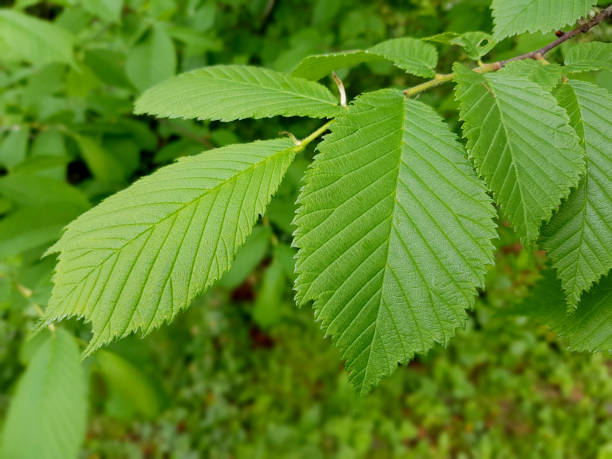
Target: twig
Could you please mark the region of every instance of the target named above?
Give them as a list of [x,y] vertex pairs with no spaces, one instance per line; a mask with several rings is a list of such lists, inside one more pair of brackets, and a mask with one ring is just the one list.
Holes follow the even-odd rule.
[[[585,33],[608,18],[612,16],[612,4],[604,9],[592,19],[571,31],[563,34],[553,42],[539,49],[512,58],[483,65],[474,69],[475,72],[484,73],[500,70],[506,64],[511,62],[529,59],[536,59],[544,61],[543,56],[550,51],[565,42],[583,33]],[[449,74],[437,74],[435,78],[426,82],[404,90],[403,92],[406,97],[410,97],[414,95],[452,80],[455,76],[454,72]]]
[[502,67],[506,64],[510,62],[527,59],[536,59],[538,54],[542,56],[558,46],[580,34],[585,33],[611,16],[612,16],[612,4],[604,9],[592,19],[573,30],[567,33],[565,33],[554,41],[547,45],[537,50],[499,62]]

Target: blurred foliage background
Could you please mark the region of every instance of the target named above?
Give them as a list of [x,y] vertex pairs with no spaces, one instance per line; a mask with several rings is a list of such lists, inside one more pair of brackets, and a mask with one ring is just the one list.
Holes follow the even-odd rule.
[[[402,368],[367,397],[359,398],[349,384],[338,354],[321,333],[308,308],[299,311],[292,302],[293,259],[291,220],[302,174],[314,152],[310,149],[295,162],[266,214],[222,281],[174,322],[144,339],[134,337],[118,342],[84,362],[90,376],[89,426],[82,456],[122,458],[156,457],[309,457],[479,457],[612,457],[612,362],[608,354],[572,354],[565,351],[551,331],[511,313],[546,264],[544,253],[525,251],[502,220],[495,267],[490,268],[486,292],[482,292],[467,326],[446,349],[439,347]],[[55,24],[68,39],[69,51],[44,48],[44,37],[26,28],[15,31],[0,13],[0,416],[6,411],[16,381],[37,342],[25,340],[50,295],[54,257],[40,258],[66,223],[100,200],[177,157],[228,144],[278,136],[279,131],[290,131],[300,138],[318,126],[319,121],[287,118],[229,123],[161,120],[131,115],[133,101],[144,89],[176,73],[218,63],[254,64],[288,72],[307,54],[366,47],[391,37],[423,37],[446,31],[491,30],[490,0],[312,0],[61,0],[55,1],[19,0],[2,4]],[[382,62],[339,72],[350,96],[387,86],[406,87],[422,82]],[[555,38],[537,34],[504,40],[486,60],[501,59],[538,48]],[[456,104],[447,86],[420,95],[457,127]],[[453,61],[469,61],[460,48],[439,46],[441,72],[448,72]],[[86,342],[89,328],[75,321],[61,324]],[[612,90],[610,71],[582,75]],[[612,27],[606,24],[589,32],[599,40],[610,41]],[[549,56],[555,61],[570,43]],[[33,39],[46,51],[37,54]]]

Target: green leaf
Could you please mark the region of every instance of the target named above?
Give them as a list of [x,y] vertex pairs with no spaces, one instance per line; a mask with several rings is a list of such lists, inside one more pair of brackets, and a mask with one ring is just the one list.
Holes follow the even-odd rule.
[[445,344],[466,319],[465,309],[473,305],[476,288],[483,286],[485,265],[492,262],[492,240],[495,236],[494,210],[483,185],[476,177],[464,155],[465,151],[437,114],[421,102],[406,99],[398,90],[381,90],[358,97],[348,112],[337,119],[319,148],[320,152],[306,174],[295,222],[297,226],[294,243],[299,249],[296,266],[297,302],[301,304],[314,299],[315,315],[347,361],[351,381],[362,394],[368,392],[384,376],[391,374],[399,363],[405,363],[417,352],[425,352],[437,342]]
[[110,400],[123,407],[123,413],[131,414],[135,412],[147,418],[152,418],[159,412],[159,401],[155,390],[149,382],[145,375],[133,364],[117,354],[107,351],[100,350],[95,356],[96,367],[103,376],[110,393]]
[[380,60],[381,57],[362,50],[351,50],[325,54],[307,56],[291,71],[291,76],[303,78],[310,80],[317,80],[330,75],[333,71],[337,71],[344,68],[351,67],[370,61]]
[[485,178],[504,214],[511,223],[524,243],[529,244],[537,238],[542,221],[547,221],[560,203],[578,183],[580,176],[584,170],[584,152],[564,110],[558,106],[555,98],[529,79],[502,73],[479,74],[461,65],[455,64],[457,86],[456,94],[460,104],[460,117],[463,121],[463,132],[467,140],[467,149],[475,163],[479,174]]
[[48,177],[22,173],[13,173],[0,178],[0,194],[10,199],[17,204],[24,206],[33,205],[41,205],[70,204],[85,210],[90,207],[88,199],[84,193],[78,189],[64,182]]
[[109,152],[105,151],[98,141],[90,137],[76,134],[72,134],[79,147],[83,158],[93,176],[104,183],[120,183],[124,181],[125,175],[121,163],[114,158]]
[[146,113],[162,117],[178,118],[176,117],[229,121],[246,118],[264,118],[276,116],[308,116],[318,118],[335,116],[342,111],[336,99],[327,88],[316,83],[263,68],[239,65],[220,65],[199,69],[181,74],[158,85],[145,92],[135,103],[135,114]]
[[576,22],[580,18],[586,16],[595,2],[590,0],[493,0],[491,6],[494,22],[494,36],[498,41],[503,38],[525,32],[548,32]]
[[85,10],[102,19],[109,22],[119,22],[123,5],[123,0],[82,0],[82,5]]
[[287,280],[282,262],[275,258],[265,272],[262,281],[253,309],[253,318],[260,328],[266,329],[280,322],[282,314],[283,296],[284,291],[287,284]]
[[87,387],[77,344],[69,333],[58,327],[38,349],[24,374],[18,383],[17,390],[12,400],[4,426],[0,456],[4,458],[37,459],[64,459],[77,458],[81,444],[84,439],[86,429]]
[[435,46],[417,39],[406,37],[384,41],[368,49],[367,52],[375,54],[391,61],[397,66],[408,73],[423,77],[434,77],[438,58]]
[[0,60],[24,60],[38,66],[43,66],[52,62],[61,62],[69,64],[73,64],[73,38],[71,34],[57,25],[27,15],[14,10],[6,9],[0,9],[0,47],[2,51],[0,55]]
[[557,94],[560,105],[567,110],[573,126],[586,150],[587,167],[586,174],[579,186],[562,205],[559,210],[542,230],[542,245],[546,250],[562,282],[570,308],[575,307],[579,302],[581,295],[612,268],[612,97],[609,92],[590,83],[571,79],[567,84],[563,85]]
[[590,292],[585,294],[579,307],[575,310],[568,313],[560,281],[555,277],[554,271],[548,269],[532,290],[530,295],[512,311],[527,316],[546,324],[561,337],[571,351],[612,351],[612,276],[607,276],[594,286]]
[[176,69],[176,52],[172,40],[168,35],[164,27],[160,24],[155,24],[146,36],[144,40],[139,43],[130,50],[126,58],[125,69],[127,76],[137,89],[142,92],[158,83],[167,79],[175,75]]
[[356,50],[308,56],[301,61],[290,73],[294,76],[314,80],[318,80],[328,75],[333,71],[367,62],[385,59],[390,61],[398,67],[409,73],[419,76],[430,77],[435,76],[435,67],[437,63],[437,51],[433,45],[414,38],[407,37],[384,41],[366,50]]
[[225,147],[208,151],[196,156],[182,158],[174,164],[162,168],[102,202],[70,224],[60,240],[49,252],[59,252],[52,296],[45,313],[44,323],[50,323],[68,316],[81,317],[92,324],[93,337],[84,353],[89,354],[101,345],[139,330],[145,335],[165,321],[170,321],[198,295],[204,291],[228,269],[237,250],[243,243],[281,181],[296,152],[292,142],[286,138]]
[[464,48],[465,52],[470,59],[477,60],[491,51],[495,47],[496,42],[492,36],[484,32],[477,31],[475,32],[468,32],[462,33],[450,32],[446,32],[425,38],[423,40],[431,41],[451,45],[459,46]]
[[16,130],[11,130],[8,134],[2,141],[0,145],[0,165],[10,169],[23,162],[26,158],[28,147],[28,141],[30,132],[29,128],[20,128]]
[[612,71],[612,43],[595,42],[581,43],[577,44],[569,49],[565,55],[563,70],[567,72],[582,72],[598,70],[605,70]]
[[13,212],[0,220],[0,258],[17,255],[27,250],[51,244],[59,238],[62,228],[83,211],[82,207],[66,203],[55,203],[51,212],[48,204],[27,206]]
[[267,252],[270,238],[272,235],[272,231],[270,227],[265,227],[260,225],[255,227],[252,233],[246,240],[244,244],[237,253],[231,268],[220,280],[218,285],[229,289],[233,289],[241,285],[263,259]]
[[562,81],[562,67],[556,64],[548,64],[544,65],[542,62],[535,60],[521,60],[506,64],[500,73],[514,76],[527,78],[541,86],[547,92],[552,91]]

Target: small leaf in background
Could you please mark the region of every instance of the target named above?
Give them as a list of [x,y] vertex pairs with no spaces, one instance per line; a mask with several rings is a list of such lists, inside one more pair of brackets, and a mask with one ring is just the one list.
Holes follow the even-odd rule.
[[126,54],[120,51],[104,48],[90,48],[85,51],[84,61],[85,65],[92,69],[96,77],[108,85],[122,87],[131,87],[131,84],[126,75],[125,68]]
[[38,106],[44,98],[52,96],[60,91],[64,87],[67,67],[61,63],[53,62],[39,68],[28,78],[27,84],[23,93],[23,103],[32,107],[31,111],[35,113]]
[[258,325],[264,329],[268,328],[280,322],[282,316],[283,296],[287,281],[285,274],[285,270],[281,261],[274,258],[272,262],[267,268],[264,273],[260,289],[259,289],[253,309],[253,318]]
[[473,60],[477,60],[491,51],[497,43],[491,35],[480,31],[475,32],[468,32],[462,33],[450,32],[446,32],[425,38],[423,40],[458,46],[463,47],[467,56]]
[[290,73],[294,76],[312,80],[318,80],[326,76],[331,75],[332,71],[337,71],[348,67],[352,67],[370,61],[382,59],[374,54],[369,54],[365,51],[359,50],[344,51],[333,53],[306,56]]
[[612,294],[612,274],[602,278],[583,298],[579,307],[573,311],[567,311],[567,306],[560,280],[557,279],[553,270],[547,270],[524,301],[513,309],[513,313],[524,315],[547,325],[558,334],[572,351],[612,351]]
[[284,271],[286,278],[291,280],[292,283],[295,279],[296,275],[295,270],[295,258],[297,250],[289,245],[282,243],[280,243],[274,247],[273,254],[273,258],[278,261],[281,265]]
[[147,33],[144,39],[133,47],[128,53],[125,66],[127,75],[130,80],[139,91],[142,92],[162,81],[174,76],[176,69],[176,51],[172,40],[168,35],[164,26],[160,24],[155,24]]
[[56,203],[51,211],[48,205],[34,205],[21,208],[5,216],[0,222],[0,257],[6,257],[16,255],[27,250],[50,244],[58,239],[65,225],[82,213],[83,209],[77,206],[63,203]]
[[2,140],[0,144],[0,165],[10,169],[24,161],[27,155],[30,129],[21,127],[21,128],[10,131]]
[[288,234],[292,234],[295,229],[292,222],[295,215],[296,206],[295,202],[302,184],[301,182],[305,171],[309,163],[304,157],[298,157],[291,165],[278,191],[268,207],[267,217],[269,218],[270,222]]
[[565,54],[564,65],[563,70],[567,72],[584,72],[598,70],[605,70],[612,71],[612,43],[608,43],[593,41],[595,42],[580,43],[570,47]]
[[159,402],[156,391],[147,378],[139,369],[126,359],[110,351],[100,350],[95,355],[95,367],[102,375],[108,387],[107,414],[118,417],[129,418],[136,414],[146,418],[152,418],[159,412]]
[[498,41],[506,37],[525,32],[547,32],[558,29],[570,24],[574,24],[579,19],[587,15],[595,2],[591,0],[493,0],[491,5],[492,13],[495,25],[494,30],[494,36]]
[[66,89],[66,94],[72,98],[86,99],[87,97],[92,91],[100,86],[100,82],[97,78],[92,70],[84,64],[80,63],[70,69],[65,79]]
[[234,289],[244,282],[250,273],[260,264],[267,252],[269,242],[272,232],[269,226],[256,226],[239,251],[238,251],[231,268],[220,280],[218,285],[229,289]]
[[20,206],[65,204],[74,206],[80,208],[84,211],[90,206],[88,199],[82,191],[66,182],[43,176],[17,172],[0,177],[0,195],[4,196]]
[[123,0],[83,0],[81,3],[84,9],[99,18],[109,22],[119,22],[123,5]]
[[135,114],[148,114],[173,118],[190,118],[229,121],[246,118],[265,118],[275,116],[308,116],[320,118],[336,116],[342,110],[337,100],[327,88],[317,83],[259,67],[239,65],[219,65],[202,68],[181,74],[162,83],[145,92],[135,103]]
[[435,46],[421,40],[409,37],[387,40],[367,49],[367,52],[375,54],[391,61],[397,66],[408,73],[423,77],[433,77],[435,74],[435,68],[437,64],[438,54]]
[[0,9],[0,47],[2,51],[0,55],[0,60],[25,60],[37,66],[42,66],[51,62],[62,62],[68,64],[73,64],[73,36],[64,29],[52,23],[9,9]]
[[100,180],[101,182],[110,184],[124,182],[126,175],[121,164],[116,158],[103,148],[101,144],[96,139],[82,135],[74,134],[73,137],[80,149],[82,157],[90,170],[93,176]]
[[182,138],[172,142],[168,143],[158,150],[155,154],[153,160],[155,164],[162,164],[170,162],[182,156],[191,156],[202,152],[206,148],[200,143],[186,138]]
[[78,347],[73,337],[61,328],[56,328],[37,349],[19,382],[11,402],[6,420],[4,424],[0,454],[2,458],[39,459],[76,459],[85,436],[87,405],[87,387]]

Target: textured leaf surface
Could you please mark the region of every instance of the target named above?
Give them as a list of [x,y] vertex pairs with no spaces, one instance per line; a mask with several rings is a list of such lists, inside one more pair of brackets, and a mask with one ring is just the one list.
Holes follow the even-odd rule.
[[53,62],[73,63],[73,38],[71,34],[62,28],[49,22],[38,19],[16,11],[7,9],[0,9],[0,50],[0,60],[9,59],[25,60],[35,65],[40,66]]
[[66,459],[77,458],[79,449],[85,435],[86,425],[87,389],[78,346],[70,334],[59,328],[44,340],[34,355],[26,371],[19,382],[5,421],[0,456],[4,458],[37,459]]
[[605,277],[589,292],[585,294],[579,307],[575,310],[568,313],[560,281],[555,277],[554,271],[548,270],[535,286],[528,298],[516,308],[516,312],[523,314],[548,325],[558,334],[572,351],[612,351],[612,276]]
[[586,16],[595,2],[591,0],[493,0],[491,5],[494,22],[494,37],[499,40],[505,37],[525,32],[533,32],[540,31],[547,32],[574,23],[580,18]]
[[582,293],[612,268],[612,97],[609,92],[590,83],[571,79],[568,84],[563,85],[557,95],[560,105],[566,109],[569,114],[573,126],[585,147],[587,168],[586,173],[579,186],[569,197],[542,231],[542,246],[546,249],[561,280],[570,307],[576,307]]
[[259,67],[232,65],[218,65],[187,72],[165,81],[145,92],[137,101],[135,107],[135,113],[147,113],[162,117],[177,117],[229,121],[246,118],[263,118],[277,116],[290,116],[333,117],[341,111],[336,99],[326,87],[314,82]]
[[566,53],[564,61],[565,65],[564,70],[567,72],[581,72],[599,70],[605,70],[612,71],[612,43],[593,42],[578,44],[570,48]]
[[103,344],[138,330],[145,334],[165,321],[169,321],[181,310],[187,307],[195,296],[207,288],[228,269],[237,250],[242,244],[278,186],[296,151],[291,140],[278,139],[224,147],[182,159],[138,181],[126,189],[112,196],[71,223],[60,240],[50,251],[59,252],[59,260],[54,277],[54,289],[43,320],[48,323],[70,316],[82,317],[92,323],[93,337],[86,350],[86,355]]
[[391,61],[398,67],[409,73],[419,76],[428,77],[434,76],[438,57],[435,46],[417,39],[407,37],[384,41],[366,50],[356,50],[309,56],[303,59],[292,72],[292,75],[312,80],[318,80],[328,75],[332,72],[343,68],[355,66],[365,62],[385,59]]
[[315,314],[346,360],[352,382],[361,393],[365,393],[400,363],[405,363],[417,352],[428,351],[435,342],[446,343],[466,317],[464,310],[472,305],[476,287],[482,286],[485,267],[492,259],[491,239],[495,237],[494,210],[482,184],[475,176],[460,144],[435,112],[421,102],[406,99],[397,90],[383,90],[360,96],[345,115],[338,118],[331,127],[332,132],[320,145],[320,152],[305,177],[306,184],[299,198],[300,206],[296,216],[295,244],[299,249],[296,267],[298,275],[296,283],[298,304],[314,300]]
[[584,169],[584,154],[576,134],[570,126],[567,113],[557,105],[556,99],[535,83],[525,78],[501,73],[478,74],[461,65],[455,65],[457,88],[456,94],[460,104],[460,117],[464,121],[463,132],[468,141],[467,146],[480,174],[484,177],[506,216],[512,224],[524,243],[531,243],[537,238],[542,221],[548,220],[553,212],[570,192],[570,188],[576,186]]

